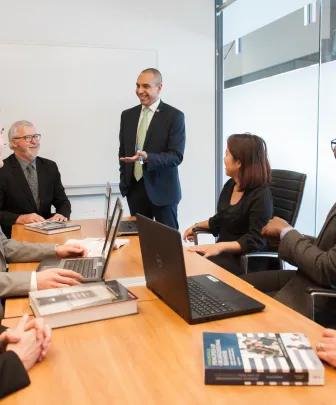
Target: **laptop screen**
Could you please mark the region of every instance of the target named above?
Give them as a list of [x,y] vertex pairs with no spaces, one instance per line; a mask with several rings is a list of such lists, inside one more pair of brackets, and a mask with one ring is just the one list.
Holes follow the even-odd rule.
[[114,208],[107,235],[104,246],[102,251],[102,255],[106,261],[111,250],[112,251],[119,228],[119,226],[123,213],[122,203],[121,202],[119,198],[118,197]]
[[112,191],[112,187],[110,182],[108,182],[106,186],[105,199],[105,208],[104,213],[105,223],[104,225],[105,229],[105,234],[107,234],[109,222],[110,208]]

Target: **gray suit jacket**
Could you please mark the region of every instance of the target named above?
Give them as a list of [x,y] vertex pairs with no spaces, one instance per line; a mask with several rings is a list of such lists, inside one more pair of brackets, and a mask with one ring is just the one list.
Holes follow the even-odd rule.
[[[31,272],[20,272],[6,273],[6,263],[21,262],[34,262],[56,257],[55,248],[55,244],[45,244],[29,243],[25,242],[21,243],[13,239],[7,239],[0,229],[0,298],[3,298],[13,296],[20,296],[27,295],[30,289]],[[0,303],[0,319],[2,312],[2,307]]]
[[[296,274],[276,295],[275,298],[286,305],[307,316],[309,316],[308,296],[305,292],[307,287],[319,287],[331,289],[336,289],[336,203],[330,211],[322,228],[320,233],[317,238],[306,237],[295,230],[288,232],[281,241],[279,249],[279,256],[286,261],[298,267]],[[326,306],[327,311],[331,309],[330,305]],[[327,304],[327,300],[323,303]]]

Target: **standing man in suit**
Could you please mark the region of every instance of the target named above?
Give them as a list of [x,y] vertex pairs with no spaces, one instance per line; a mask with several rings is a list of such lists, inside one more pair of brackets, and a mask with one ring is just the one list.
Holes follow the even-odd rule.
[[158,70],[151,68],[142,71],[137,80],[136,87],[136,92],[141,104],[125,111],[121,114],[119,155],[120,161],[120,190],[122,195],[127,197],[131,215],[138,213],[174,228],[178,230],[177,210],[178,204],[181,199],[181,190],[178,172],[178,166],[182,163],[185,146],[185,128],[184,113],[160,100],[160,95],[162,87],[162,76]]
[[[36,133],[36,130],[33,124],[27,121],[18,121],[13,124],[8,132],[9,144],[14,153],[4,160],[5,166],[0,171],[0,226],[8,238],[11,234],[11,228],[13,224],[25,224],[35,222],[42,222],[48,219],[58,221],[68,221],[71,211],[71,205],[65,193],[61,181],[61,177],[55,162],[37,156],[40,146],[41,134]],[[52,204],[56,209],[56,214],[52,215],[51,210]]]
[[[262,236],[271,240],[280,239],[279,251],[279,257],[297,267],[298,271],[267,271],[245,275],[241,277],[260,290],[272,296],[279,301],[306,316],[311,316],[307,292],[308,287],[318,287],[330,289],[336,289],[336,203],[330,211],[322,228],[317,238],[304,236],[294,229],[284,220],[276,216],[262,229]],[[335,299],[315,298],[315,321],[325,326],[331,326],[336,324]],[[333,152],[336,159],[336,139],[331,142]]]

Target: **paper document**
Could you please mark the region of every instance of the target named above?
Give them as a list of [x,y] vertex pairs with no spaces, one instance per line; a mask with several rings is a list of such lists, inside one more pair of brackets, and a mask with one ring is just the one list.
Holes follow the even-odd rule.
[[[96,257],[101,255],[103,247],[105,242],[105,238],[87,238],[79,240],[73,239],[68,240],[65,244],[79,244],[83,246],[87,249],[88,253],[88,257]],[[117,249],[126,244],[131,240],[127,239],[116,238],[114,248]]]

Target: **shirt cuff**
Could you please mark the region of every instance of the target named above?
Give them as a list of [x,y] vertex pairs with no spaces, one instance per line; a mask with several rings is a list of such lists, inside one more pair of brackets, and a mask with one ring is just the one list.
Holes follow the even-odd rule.
[[280,234],[280,240],[282,240],[285,235],[290,231],[294,229],[293,227],[289,226],[285,228],[285,230],[284,228]]
[[36,271],[33,271],[31,275],[30,290],[31,291],[37,291],[38,287],[37,286],[37,282]]

